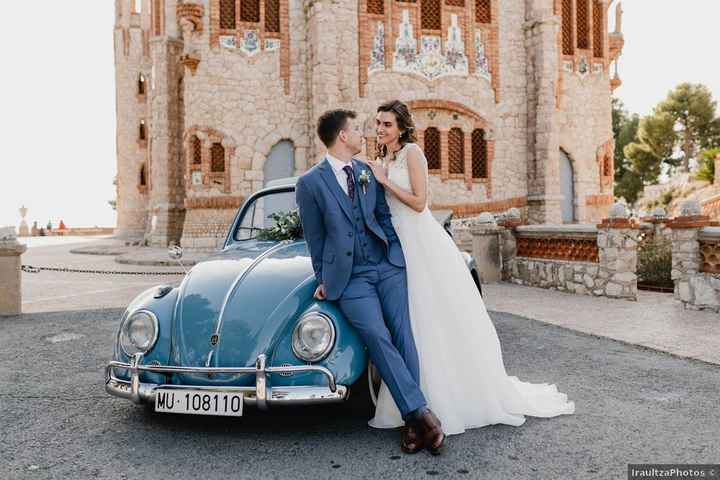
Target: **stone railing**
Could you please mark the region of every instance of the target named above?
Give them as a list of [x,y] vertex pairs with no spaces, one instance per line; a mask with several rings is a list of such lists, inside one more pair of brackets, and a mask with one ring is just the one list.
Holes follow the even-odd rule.
[[[706,199],[701,202],[702,212],[703,214],[708,216],[713,219],[720,219],[720,195],[716,195]],[[720,175],[716,174],[716,178]]]
[[674,295],[686,308],[709,309],[720,312],[720,223],[701,213],[702,209],[698,201],[690,201],[683,205],[681,216],[666,219],[665,212],[658,209],[649,216],[643,216],[640,223],[628,218],[627,208],[621,204],[614,204],[610,210],[610,218],[597,225],[521,225],[520,217],[513,211],[496,217],[489,213],[453,223],[453,233],[460,249],[473,253],[483,284],[501,280],[518,284],[559,290],[574,293],[637,300],[638,243],[641,238],[652,237],[672,242],[672,278],[674,285]]
[[611,219],[607,219],[598,225],[521,225],[519,213],[513,209],[495,219],[492,214],[484,213],[477,217],[453,224],[453,233],[460,249],[468,251],[468,232],[472,239],[472,253],[477,263],[482,282],[487,283],[502,280],[518,284],[553,289],[580,294],[630,299],[637,299],[637,245],[640,231],[638,225],[627,218],[627,209],[622,205],[615,205],[611,211]]
[[675,298],[681,301],[686,308],[699,309],[709,309],[720,313],[720,223],[711,221],[707,216],[699,215],[700,207],[696,202],[688,202],[688,205],[683,207],[683,215],[672,220],[669,225],[672,230],[672,277],[675,286],[674,291]]
[[637,279],[636,272],[638,227],[627,221],[618,223],[607,221],[599,225],[545,225],[519,226],[514,229],[516,247],[503,264],[503,279],[519,284],[560,290],[573,293],[635,300],[637,296]]

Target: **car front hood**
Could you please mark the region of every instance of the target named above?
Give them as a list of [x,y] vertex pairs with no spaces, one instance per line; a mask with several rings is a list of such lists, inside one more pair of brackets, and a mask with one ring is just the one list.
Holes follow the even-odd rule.
[[[254,366],[257,356],[262,353],[269,354],[279,333],[288,321],[294,318],[309,300],[298,294],[298,287],[312,280],[313,272],[306,245],[304,241],[276,243],[261,242],[239,249],[224,251],[195,266],[185,279],[181,287],[175,313],[173,339],[173,359],[176,364],[186,366],[237,367]],[[236,381],[239,376],[217,375],[215,381]],[[195,376],[182,375],[186,381]]]

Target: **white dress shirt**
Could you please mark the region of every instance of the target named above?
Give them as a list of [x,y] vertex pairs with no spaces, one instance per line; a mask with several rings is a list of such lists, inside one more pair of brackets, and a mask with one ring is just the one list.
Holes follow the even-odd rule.
[[346,163],[334,157],[328,153],[326,157],[332,168],[335,174],[335,176],[340,186],[344,192],[348,195],[347,175],[343,168],[347,165],[352,166],[352,161]]

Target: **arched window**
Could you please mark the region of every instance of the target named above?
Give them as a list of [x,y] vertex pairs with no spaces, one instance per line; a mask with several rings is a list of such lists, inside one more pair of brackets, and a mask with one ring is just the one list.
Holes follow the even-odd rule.
[[576,9],[577,7],[577,49],[590,49],[590,26],[589,7],[588,0],[577,0]]
[[380,14],[380,15],[384,14],[384,0],[367,0],[367,13],[372,14]]
[[236,7],[235,0],[220,0],[220,28],[225,29],[236,29]]
[[429,127],[424,131],[424,151],[428,164],[428,170],[441,170],[440,149],[440,134],[437,128]]
[[485,133],[483,129],[475,129],[472,133],[471,141],[472,147],[472,178],[487,178],[487,160],[488,156],[487,147],[487,142],[485,138]]
[[192,165],[198,165],[202,163],[202,145],[200,139],[194,135],[191,140],[192,156]]
[[562,46],[563,54],[568,55],[574,55],[573,34],[573,0],[562,0]]
[[142,187],[147,186],[147,185],[146,167],[144,163],[141,167],[139,177],[139,185]]
[[255,23],[260,22],[260,0],[241,0],[240,5],[240,20],[243,22],[251,22]]
[[492,23],[491,8],[491,0],[475,0],[476,2],[475,14],[476,18],[476,23],[484,23],[488,24]]
[[594,57],[599,58],[604,58],[604,34],[605,30],[604,25],[604,18],[601,3],[597,0],[593,0],[593,45]]
[[448,136],[449,174],[464,174],[464,162],[465,158],[464,145],[464,132],[459,128],[455,127],[450,130]]
[[141,95],[145,95],[146,93],[146,80],[145,75],[141,73],[139,76],[138,81],[138,94]]
[[142,0],[133,0],[133,6],[132,13],[139,14],[141,13],[142,9]]
[[263,167],[263,181],[266,187],[269,182],[279,179],[293,176],[295,165],[295,147],[292,141],[288,140],[281,140],[272,147]]
[[280,33],[280,0],[265,0],[265,32]]
[[213,143],[211,147],[211,172],[216,173],[221,173],[225,171],[225,150],[221,143]]
[[422,0],[421,7],[421,28],[424,30],[442,30],[441,11],[441,0]]
[[145,120],[141,120],[140,122],[139,129],[139,140],[146,140],[147,138],[147,134],[146,129]]

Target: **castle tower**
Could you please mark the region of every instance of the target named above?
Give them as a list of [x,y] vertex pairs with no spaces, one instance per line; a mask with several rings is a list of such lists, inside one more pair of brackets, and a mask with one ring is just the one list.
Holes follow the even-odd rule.
[[374,117],[378,104],[394,98],[406,102],[414,114],[416,139],[428,158],[430,208],[451,209],[458,217],[519,207],[529,223],[593,223],[604,217],[613,201],[613,144],[610,95],[620,80],[610,78],[611,65],[620,54],[624,42],[620,30],[609,34],[607,16],[613,0],[413,0],[293,1],[276,0],[117,0],[116,44],[118,123],[118,234],[139,236],[158,246],[178,242],[189,248],[215,248],[222,244],[229,224],[246,198],[276,178],[300,174],[322,159],[324,148],[315,135],[316,120],[326,109],[345,108],[357,111],[371,157],[375,148]]
[[115,52],[117,131],[116,135],[117,151],[117,226],[114,234],[123,237],[142,238],[146,228],[146,214],[148,203],[148,192],[150,188],[148,147],[149,117],[148,101],[150,90],[150,77],[151,63],[149,53],[147,31],[149,21],[147,1],[125,0],[116,0],[115,9],[114,45]]

